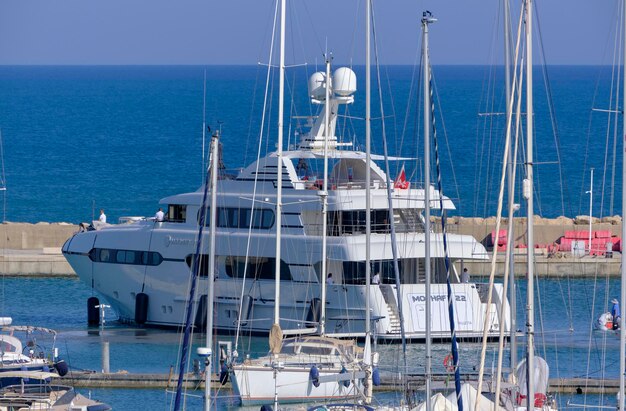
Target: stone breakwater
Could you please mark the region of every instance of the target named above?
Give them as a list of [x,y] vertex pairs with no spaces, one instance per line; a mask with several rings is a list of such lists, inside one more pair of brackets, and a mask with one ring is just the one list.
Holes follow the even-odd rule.
[[[15,223],[7,222],[0,224],[0,273],[10,275],[53,276],[71,276],[75,274],[60,252],[65,241],[80,229],[78,225],[66,223]],[[539,248],[534,251],[537,258],[537,275],[552,276],[576,276],[585,277],[599,275],[619,275],[621,253],[614,253],[613,258],[595,257],[572,257],[571,253],[561,252],[550,256],[546,248]],[[553,219],[535,217],[535,243],[545,245],[554,243],[568,231],[589,232],[589,216],[580,216],[575,218],[560,217]],[[495,217],[483,218],[453,217],[447,219],[449,232],[470,235],[485,245],[489,245],[496,223]],[[614,236],[621,236],[621,216],[591,219],[592,229],[608,231]],[[526,244],[527,218],[514,218],[513,225],[515,244]],[[491,261],[484,260],[462,262],[474,276],[488,275]],[[525,249],[518,249],[515,256],[515,272],[522,277],[525,273]],[[504,253],[498,253],[496,274],[501,275],[504,271]],[[434,229],[440,231],[440,221],[433,217]],[[500,229],[509,229],[507,219],[503,219]]]
[[75,274],[61,253],[61,248],[65,241],[78,231],[78,225],[66,223],[48,223],[42,222],[34,224],[5,222],[0,225],[0,272],[7,275],[34,276],[75,276]]
[[[534,216],[534,242],[541,245],[552,244],[564,236],[567,231],[576,231],[589,232],[590,216],[579,216],[575,218],[561,217],[550,219]],[[451,217],[447,219],[447,232],[471,235],[483,244],[488,245],[492,232],[496,227],[496,217],[483,218],[475,217],[471,218],[465,217]],[[621,236],[621,224],[622,220],[620,216],[598,218],[594,217],[591,220],[591,227],[593,231],[610,231],[613,236]],[[513,218],[514,244],[527,244],[527,218],[523,217]],[[500,229],[510,229],[507,218],[503,218]],[[440,218],[432,218],[435,222],[439,223],[434,226],[434,230],[440,230]]]

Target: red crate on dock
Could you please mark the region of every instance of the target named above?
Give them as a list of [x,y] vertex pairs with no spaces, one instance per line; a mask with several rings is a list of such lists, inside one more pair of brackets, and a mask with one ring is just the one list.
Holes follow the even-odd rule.
[[609,242],[609,238],[594,238],[591,242],[591,246],[590,255],[604,255],[606,251],[607,243]]
[[598,239],[603,238],[607,239],[611,238],[612,235],[610,231],[608,230],[596,230],[598,231],[593,231],[593,237]]
[[558,247],[559,251],[570,251],[571,249],[571,247],[572,239],[564,237],[560,239]]
[[565,231],[565,238],[568,239],[580,239],[584,240],[589,238],[589,231],[578,231],[568,230],[570,231]]
[[585,249],[589,248],[588,247],[588,241],[583,240],[581,239],[561,238],[560,241],[558,251],[568,252],[572,251],[572,245],[573,241],[583,241]]

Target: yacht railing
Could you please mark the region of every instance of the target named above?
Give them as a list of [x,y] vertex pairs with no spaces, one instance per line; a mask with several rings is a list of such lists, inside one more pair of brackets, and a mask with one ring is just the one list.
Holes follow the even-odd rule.
[[[344,180],[328,179],[328,191],[341,190],[365,190],[367,182],[358,180]],[[305,189],[312,189],[321,190],[324,182],[323,179],[318,179],[314,177],[300,177],[297,182],[304,186]],[[386,189],[386,183],[377,179],[377,181],[371,181],[370,188],[375,189]]]

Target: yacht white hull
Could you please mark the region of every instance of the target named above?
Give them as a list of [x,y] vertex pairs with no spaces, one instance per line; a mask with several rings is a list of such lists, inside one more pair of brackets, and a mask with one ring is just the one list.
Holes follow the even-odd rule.
[[[364,153],[339,151],[334,154],[336,163],[331,174],[333,182],[328,194],[326,271],[322,273],[322,216],[316,178],[300,176],[295,164],[305,160],[313,163],[318,155],[310,150],[284,152],[280,264],[281,280],[280,325],[284,329],[315,327],[319,310],[322,284],[327,288],[326,333],[335,336],[363,336],[365,328],[366,224],[364,205],[366,196],[362,178],[366,166]],[[191,275],[191,262],[196,254],[200,212],[204,189],[162,199],[160,203],[168,212],[164,222],[145,219],[126,224],[111,225],[77,233],[63,245],[63,253],[79,277],[114,308],[122,321],[143,323],[150,326],[180,326],[183,322]],[[234,180],[218,180],[214,317],[214,325],[219,333],[235,331],[240,324],[243,333],[267,334],[274,319],[276,244],[276,156],[271,154],[246,167]],[[417,340],[425,338],[425,235],[422,214],[425,191],[421,189],[395,189],[389,201],[385,185],[388,179],[375,163],[370,162],[373,177],[371,195],[370,274],[377,274],[381,284],[371,286],[372,330],[379,339],[399,339],[401,335],[400,312],[404,313],[404,330],[407,338]],[[432,337],[436,339],[450,339],[450,332],[444,259],[447,254],[452,264],[451,277],[457,336],[461,338],[482,337],[486,314],[489,337],[497,337],[502,326],[509,333],[509,307],[500,285],[496,285],[491,307],[486,307],[486,285],[460,282],[457,269],[461,261],[484,260],[488,257],[485,247],[470,236],[448,233],[445,247],[442,233],[431,232],[430,236]],[[207,278],[209,257],[202,259],[194,310],[206,311]],[[454,209],[452,202],[431,187],[432,208]],[[395,232],[400,288],[398,296],[391,238],[391,219]],[[206,257],[209,249],[208,227],[202,238],[200,253]],[[500,325],[495,314],[502,306],[506,323]],[[327,276],[332,273],[335,284],[325,284]],[[392,219],[389,212],[390,200],[394,209]],[[250,193],[256,193],[258,200],[253,200]],[[140,307],[138,318],[135,304]]]
[[[149,299],[145,324],[151,326],[177,327],[183,323],[189,284],[190,270],[184,259],[194,251],[193,237],[174,236],[171,231],[153,227],[155,223],[136,223],[124,228],[124,237],[114,234],[122,229],[109,229],[81,233],[68,240],[63,249],[67,259],[81,279],[106,299],[119,315],[121,321],[134,323],[137,293],[145,293]],[[239,312],[242,312],[241,329],[246,333],[267,334],[273,322],[275,284],[273,279],[245,280],[228,276],[220,264],[220,275],[215,281],[214,324],[219,333],[237,330]],[[372,327],[376,337],[384,339],[397,339],[401,337],[399,314],[399,307],[403,307],[405,335],[410,339],[423,339],[425,330],[425,284],[401,284],[399,304],[396,284],[371,285],[371,299]],[[327,289],[327,335],[340,337],[363,336],[365,327],[365,284],[328,284]],[[301,281],[281,281],[281,326],[286,329],[314,327],[312,303],[320,297],[320,286],[311,265],[288,263],[293,273],[300,273]],[[452,285],[454,301],[457,337],[462,338],[482,337],[486,308],[486,284],[456,283]],[[93,261],[93,250],[114,249],[156,250],[164,257],[158,266]],[[446,284],[433,284],[431,288],[431,325],[433,339],[450,339],[450,332]],[[499,335],[498,310],[504,303],[505,333],[509,330],[509,306],[500,286],[496,284],[488,324],[490,338]],[[286,239],[285,247],[287,255],[299,245],[311,250],[305,239],[296,240],[293,236]],[[204,295],[207,288],[207,278],[201,276],[197,295]],[[221,238],[218,243],[218,250],[225,240]],[[197,297],[195,311],[201,305]],[[218,261],[221,265],[226,257],[220,257]],[[418,279],[419,273],[413,273],[413,277]]]

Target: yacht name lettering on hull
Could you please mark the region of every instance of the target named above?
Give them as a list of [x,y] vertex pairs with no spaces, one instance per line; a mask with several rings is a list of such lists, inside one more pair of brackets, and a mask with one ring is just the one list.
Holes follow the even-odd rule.
[[[454,310],[456,330],[463,332],[469,331],[474,332],[481,329],[474,325],[473,314],[473,306],[471,302],[471,295],[463,294],[454,294]],[[449,332],[450,328],[447,307],[448,309],[447,293],[431,294],[431,305],[433,314],[430,319],[432,330]],[[424,294],[407,294],[412,330],[419,332],[425,330],[426,322],[425,311],[427,298]]]
[[170,235],[167,235],[164,239],[165,246],[168,247],[171,245],[180,246],[195,246],[197,242],[197,240],[196,239],[186,238],[182,238],[174,237]]
[[[412,303],[421,302],[426,302],[426,296],[417,294],[409,294],[409,298]],[[447,295],[439,294],[441,295],[431,295],[431,302],[436,302],[447,301]],[[455,301],[459,302],[463,302],[467,301],[465,295],[455,295]]]

